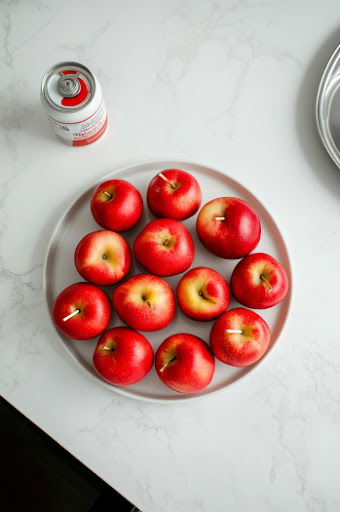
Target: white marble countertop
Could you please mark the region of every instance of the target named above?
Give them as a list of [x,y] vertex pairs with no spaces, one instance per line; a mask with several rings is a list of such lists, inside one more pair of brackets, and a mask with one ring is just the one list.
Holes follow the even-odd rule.
[[[340,175],[318,140],[314,124],[314,98],[322,70],[339,39],[339,1],[294,0],[284,1],[167,0],[61,1],[30,0],[1,3],[0,179],[1,287],[0,295],[1,335],[0,379],[2,396],[101,477],[145,512],[266,512],[307,511],[338,512],[340,508],[339,468],[340,464],[340,340],[339,327]],[[120,165],[158,157],[170,157],[205,162],[240,180],[263,201],[280,225],[291,254],[294,274],[293,304],[288,324],[275,350],[258,370],[225,392],[207,400],[176,405],[152,404],[126,399],[97,384],[75,365],[59,342],[46,311],[42,290],[42,265],[49,236],[59,216],[81,188]],[[88,147],[74,148],[62,145],[50,131],[38,97],[41,77],[50,64],[67,59],[83,62],[98,75],[106,99],[110,124],[104,139]]]

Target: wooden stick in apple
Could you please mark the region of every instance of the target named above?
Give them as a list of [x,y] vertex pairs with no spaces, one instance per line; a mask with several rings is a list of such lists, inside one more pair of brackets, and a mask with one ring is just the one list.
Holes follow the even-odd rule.
[[158,376],[165,385],[178,392],[183,393],[195,393],[201,391],[211,382],[215,368],[215,360],[207,344],[201,339],[193,335],[185,333],[178,333],[167,338],[158,348],[155,359],[155,366]]
[[256,362],[264,355],[268,348],[270,340],[270,330],[264,319],[255,312],[245,308],[235,308],[227,311],[217,319],[211,330],[210,337],[210,345],[215,357],[224,363],[232,366],[241,367],[246,367]]
[[175,361],[176,360],[176,356],[174,356],[171,360],[167,361],[159,370],[159,372],[163,372],[170,364],[171,363]]
[[160,177],[166,182],[174,189],[176,189],[176,185],[171,182],[171,180],[170,180],[161,172],[159,173],[158,174],[159,178]]
[[201,190],[198,182],[191,174],[179,169],[164,169],[157,173],[150,182],[147,191],[147,203],[153,215],[160,218],[172,218],[178,220],[183,220],[192,216],[199,208],[201,201]]
[[79,311],[81,310],[77,309],[75,310],[71,313],[62,319],[63,323],[64,322],[68,320],[79,313],[81,312]]
[[[198,236],[205,247],[214,254],[220,257],[228,259],[238,259],[248,254],[253,251],[259,242],[261,231],[260,221],[256,213],[251,206],[244,201],[240,199],[232,197],[218,197],[207,203],[201,208],[196,221],[196,227]],[[226,222],[228,226],[226,230]]]
[[131,184],[125,180],[113,179],[101,183],[95,190],[91,199],[91,210],[94,218],[97,223],[104,228],[116,232],[122,232],[130,229],[140,220],[143,209],[143,201],[140,192]]
[[94,338],[103,332],[107,327],[110,321],[111,315],[111,304],[106,294],[98,287],[88,283],[82,282],[78,282],[69,286],[58,295],[53,306],[52,316],[55,324],[66,336],[73,339],[82,340]]

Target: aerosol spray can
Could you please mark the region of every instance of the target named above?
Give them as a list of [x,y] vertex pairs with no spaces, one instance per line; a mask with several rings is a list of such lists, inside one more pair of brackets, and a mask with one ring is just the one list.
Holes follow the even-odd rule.
[[100,84],[90,70],[81,64],[74,62],[63,62],[53,66],[48,70],[43,78],[41,88],[41,99],[51,124],[57,136],[70,145],[77,146],[90,144],[99,138],[105,131],[107,124],[107,117]]

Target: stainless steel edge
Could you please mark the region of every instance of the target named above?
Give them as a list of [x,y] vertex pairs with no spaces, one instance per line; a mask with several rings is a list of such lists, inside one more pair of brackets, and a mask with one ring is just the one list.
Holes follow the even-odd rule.
[[340,85],[340,43],[334,51],[327,64],[323,73],[318,89],[316,98],[315,109],[316,124],[320,138],[325,148],[336,165],[340,169],[340,154],[335,143],[331,132],[329,123],[330,119],[330,112],[333,98],[336,91]]

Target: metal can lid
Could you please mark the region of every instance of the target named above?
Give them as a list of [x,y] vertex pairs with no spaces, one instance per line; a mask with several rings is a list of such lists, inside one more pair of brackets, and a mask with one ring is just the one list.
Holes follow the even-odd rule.
[[41,96],[44,103],[56,110],[61,111],[67,111],[72,112],[80,110],[93,99],[95,92],[95,80],[93,74],[86,67],[81,64],[73,62],[62,62],[55,65],[48,70],[43,78],[41,88]]

